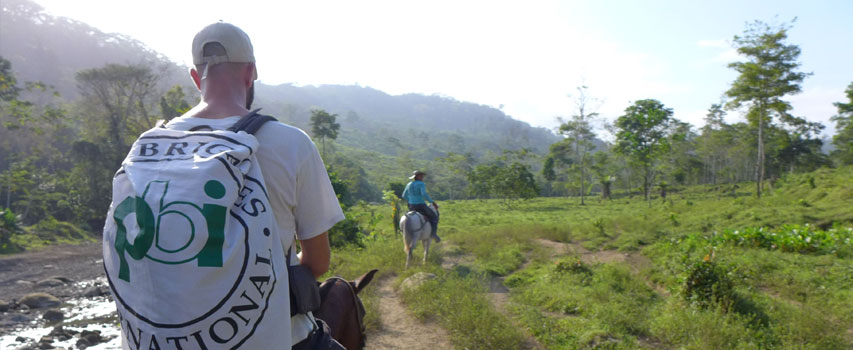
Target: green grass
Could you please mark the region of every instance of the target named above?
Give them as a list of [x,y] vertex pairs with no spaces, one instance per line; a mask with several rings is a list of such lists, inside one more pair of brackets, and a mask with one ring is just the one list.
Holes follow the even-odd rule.
[[[370,242],[360,252],[334,252],[350,256],[335,267],[352,270],[352,266],[366,266],[360,258],[397,276],[398,281],[416,271],[431,271],[440,277],[425,286],[420,297],[405,297],[407,304],[416,316],[435,319],[452,333],[455,348],[478,348],[474,344],[492,344],[506,335],[498,328],[518,325],[549,349],[853,349],[853,258],[849,242],[853,216],[853,166],[783,177],[760,200],[752,195],[754,184],[675,187],[666,200],[654,199],[650,206],[640,198],[619,194],[612,202],[589,198],[583,207],[576,198],[539,198],[517,202],[509,209],[499,200],[443,201],[440,230],[444,239],[426,265],[403,271],[404,257],[401,241],[394,238],[391,225],[381,224],[376,230],[385,241]],[[727,297],[699,303],[685,291],[691,271],[704,262],[718,267],[708,271],[730,282]],[[486,281],[503,275],[510,290],[509,316],[496,312],[484,296]],[[560,255],[536,242],[536,238],[575,244],[588,249],[587,256]],[[471,265],[445,272],[440,266],[443,257],[466,255]],[[628,257],[605,263],[585,263],[599,251],[618,252]],[[484,317],[496,320],[472,331],[471,320]],[[371,208],[386,217],[391,213],[385,205]]]
[[451,340],[455,347],[462,349],[505,349],[510,350],[519,349],[523,340],[521,332],[514,327],[506,317],[495,310],[483,295],[487,291],[482,279],[473,274],[459,274],[452,271],[435,271],[438,277],[425,283],[418,288],[403,292],[403,299],[415,316],[421,319],[437,319],[441,325],[450,332]]

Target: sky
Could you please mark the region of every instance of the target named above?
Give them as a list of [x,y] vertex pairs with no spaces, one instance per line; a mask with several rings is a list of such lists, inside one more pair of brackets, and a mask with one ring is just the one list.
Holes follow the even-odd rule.
[[[587,86],[593,109],[600,114],[598,126],[616,119],[634,101],[653,97],[674,110],[674,117],[700,127],[711,103],[719,103],[737,74],[726,65],[740,59],[731,44],[733,36],[742,33],[748,22],[787,23],[796,17],[787,42],[801,47],[801,71],[814,73],[802,83],[802,93],[788,97],[795,115],[827,125],[824,136],[835,134],[830,117],[837,112],[832,102],[845,101],[844,90],[853,80],[853,0],[773,1],[725,0],[709,1],[538,1],[399,1],[217,1],[36,0],[48,13],[83,21],[103,31],[127,34],[180,64],[191,64],[191,38],[205,25],[220,20],[235,24],[247,31],[254,45],[260,82],[275,85],[289,82],[296,85],[358,84],[396,95],[408,93],[436,94],[502,109],[506,114],[535,126],[553,128],[559,125],[557,118],[574,114],[577,86]],[[731,111],[726,119],[731,122],[743,121],[742,113]]]

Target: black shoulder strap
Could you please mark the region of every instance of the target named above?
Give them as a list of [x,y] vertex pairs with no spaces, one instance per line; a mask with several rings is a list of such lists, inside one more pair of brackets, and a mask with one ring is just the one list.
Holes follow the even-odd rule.
[[234,132],[244,131],[250,134],[255,134],[263,125],[265,122],[277,120],[275,118],[267,115],[263,115],[258,113],[259,109],[255,109],[248,114],[242,118],[229,128],[226,130]]

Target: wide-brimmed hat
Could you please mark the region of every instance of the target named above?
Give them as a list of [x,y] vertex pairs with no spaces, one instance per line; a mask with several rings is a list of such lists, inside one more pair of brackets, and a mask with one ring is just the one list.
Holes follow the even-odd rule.
[[427,175],[426,173],[418,170],[415,170],[411,176],[410,175],[409,179],[413,179],[418,175]]

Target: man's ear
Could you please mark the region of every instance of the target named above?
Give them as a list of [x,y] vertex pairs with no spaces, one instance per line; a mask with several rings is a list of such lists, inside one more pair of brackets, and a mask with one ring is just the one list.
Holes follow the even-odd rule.
[[255,74],[256,67],[254,63],[248,63],[244,71],[244,84],[246,88],[249,88],[253,86]]
[[200,92],[201,90],[201,78],[198,71],[194,68],[189,68],[189,72],[194,83],[196,87]]

